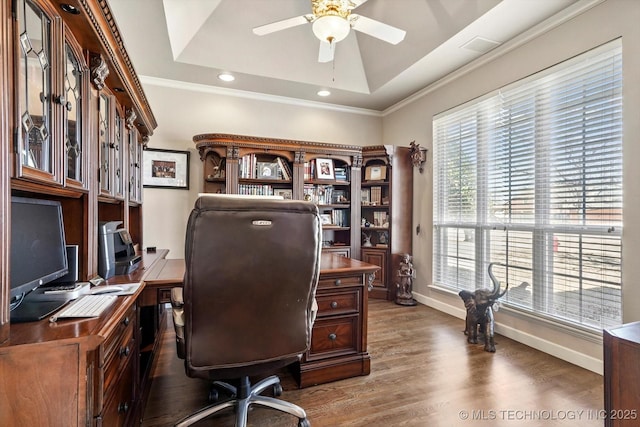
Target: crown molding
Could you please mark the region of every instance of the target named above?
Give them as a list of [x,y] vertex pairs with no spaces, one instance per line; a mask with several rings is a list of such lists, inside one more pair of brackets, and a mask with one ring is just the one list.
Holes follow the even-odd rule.
[[145,84],[182,90],[225,96],[241,98],[267,102],[291,105],[309,108],[328,110],[343,113],[347,113],[378,117],[382,117],[382,112],[374,110],[339,105],[314,101],[303,100],[295,98],[267,94],[220,87],[208,85],[140,75],[140,81]]

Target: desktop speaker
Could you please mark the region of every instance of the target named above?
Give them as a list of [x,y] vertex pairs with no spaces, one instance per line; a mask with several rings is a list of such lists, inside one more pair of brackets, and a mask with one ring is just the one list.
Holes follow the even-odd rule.
[[66,245],[66,251],[68,263],[68,273],[52,282],[53,283],[73,283],[77,282],[79,277],[78,266],[78,245]]

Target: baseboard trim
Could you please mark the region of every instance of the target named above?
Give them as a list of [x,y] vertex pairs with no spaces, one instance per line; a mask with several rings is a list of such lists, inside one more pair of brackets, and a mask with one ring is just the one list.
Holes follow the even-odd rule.
[[[495,331],[499,334],[573,364],[601,375],[603,374],[603,361],[599,359],[560,345],[528,333],[526,333],[500,322],[496,322]],[[464,320],[466,313],[464,309],[455,307],[424,295],[413,292],[414,299],[420,303],[460,319]]]

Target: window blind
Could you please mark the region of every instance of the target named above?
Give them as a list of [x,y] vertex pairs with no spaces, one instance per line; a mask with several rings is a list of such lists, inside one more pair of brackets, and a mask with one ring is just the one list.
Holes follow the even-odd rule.
[[433,124],[434,146],[434,283],[458,291],[491,286],[487,271],[489,263],[495,263],[494,274],[504,284],[509,282],[510,290],[503,300],[512,307],[573,324],[595,329],[621,324],[622,157],[622,61],[621,42],[614,41],[493,93],[435,117]]

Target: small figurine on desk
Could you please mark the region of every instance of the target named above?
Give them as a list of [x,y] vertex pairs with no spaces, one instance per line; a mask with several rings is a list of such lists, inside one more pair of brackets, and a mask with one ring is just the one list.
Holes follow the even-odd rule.
[[415,271],[411,262],[412,258],[410,254],[402,254],[402,259],[400,263],[400,267],[398,271],[399,283],[397,283],[396,303],[400,305],[411,306],[415,306],[417,303],[412,295],[412,284],[415,277]]

